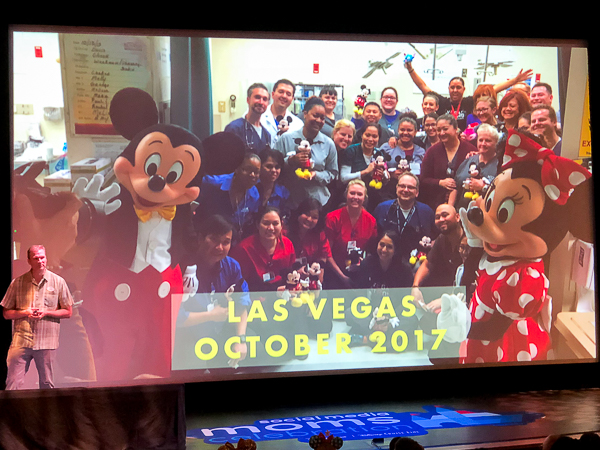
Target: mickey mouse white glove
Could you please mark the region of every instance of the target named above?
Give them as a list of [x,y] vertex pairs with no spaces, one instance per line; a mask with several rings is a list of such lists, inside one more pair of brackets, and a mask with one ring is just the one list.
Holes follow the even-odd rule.
[[184,302],[197,293],[199,284],[196,273],[197,265],[187,266],[183,276],[183,294],[182,301]]
[[83,177],[78,178],[73,185],[72,192],[80,199],[88,199],[92,204],[98,213],[108,215],[117,210],[121,205],[121,201],[117,200],[111,201],[120,194],[120,187],[118,183],[114,183],[103,190],[104,176],[101,174],[95,174],[90,181]]
[[441,310],[437,318],[437,328],[446,330],[443,339],[448,342],[453,343],[459,343],[466,339],[471,327],[471,316],[465,303],[456,295],[443,294],[441,297]]

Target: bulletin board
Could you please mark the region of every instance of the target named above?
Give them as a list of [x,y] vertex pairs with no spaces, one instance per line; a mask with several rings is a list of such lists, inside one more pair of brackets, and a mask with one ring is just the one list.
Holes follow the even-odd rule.
[[152,42],[150,37],[144,37],[121,35],[61,34],[61,61],[63,68],[65,95],[71,118],[70,123],[72,135],[117,135],[110,121],[109,112],[110,101],[115,93],[124,87],[137,87],[152,94]]

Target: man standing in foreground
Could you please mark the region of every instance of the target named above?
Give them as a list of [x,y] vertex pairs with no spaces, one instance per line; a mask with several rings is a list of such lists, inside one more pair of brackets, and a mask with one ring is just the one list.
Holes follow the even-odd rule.
[[66,283],[64,279],[45,268],[47,263],[45,248],[40,245],[34,245],[28,249],[28,260],[31,270],[13,280],[10,285],[0,305],[4,308],[3,313],[4,318],[12,321],[12,339],[7,358],[7,373],[6,390],[13,390],[21,388],[32,359],[34,360],[39,374],[39,385],[41,389],[54,388],[53,375],[53,362],[59,342],[60,320],[71,318],[73,300]]

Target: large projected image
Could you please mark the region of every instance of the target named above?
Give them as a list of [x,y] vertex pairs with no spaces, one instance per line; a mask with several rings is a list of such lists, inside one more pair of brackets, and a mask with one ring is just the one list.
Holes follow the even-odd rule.
[[[203,37],[207,50],[194,70],[208,72],[211,104],[177,103],[173,97],[191,97],[186,86],[175,84],[181,46],[172,44],[177,38],[115,34],[40,33],[15,31],[13,68],[15,153],[12,158],[13,279],[29,270],[27,249],[36,244],[45,246],[49,270],[65,278],[75,301],[71,318],[62,320],[54,370],[56,387],[166,383],[346,371],[405,370],[596,361],[593,203],[587,93],[560,92],[558,48],[439,43],[328,41]],[[47,82],[41,116],[30,113],[32,70],[42,68]],[[182,111],[211,117],[211,132],[203,132],[180,118]],[[283,55],[273,68],[252,58],[257,47]],[[33,364],[24,387],[38,387]],[[568,111],[584,111],[577,120],[560,113],[566,103]],[[310,60],[300,57],[299,47],[316,49]],[[351,62],[340,57],[351,47],[357,56]]]

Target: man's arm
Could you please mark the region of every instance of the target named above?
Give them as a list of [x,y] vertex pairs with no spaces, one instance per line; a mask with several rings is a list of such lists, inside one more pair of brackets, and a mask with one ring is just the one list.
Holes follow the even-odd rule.
[[3,317],[7,320],[13,320],[23,318],[30,317],[33,315],[33,311],[31,307],[23,310],[17,309],[11,309],[3,308]]
[[429,263],[429,262],[426,258],[420,265],[415,274],[413,282],[413,287],[421,287],[424,281],[428,276],[430,272]]
[[68,305],[64,307],[62,305],[59,309],[52,311],[39,311],[37,316],[33,316],[37,318],[48,317],[60,319],[69,319],[72,315],[72,305]]

